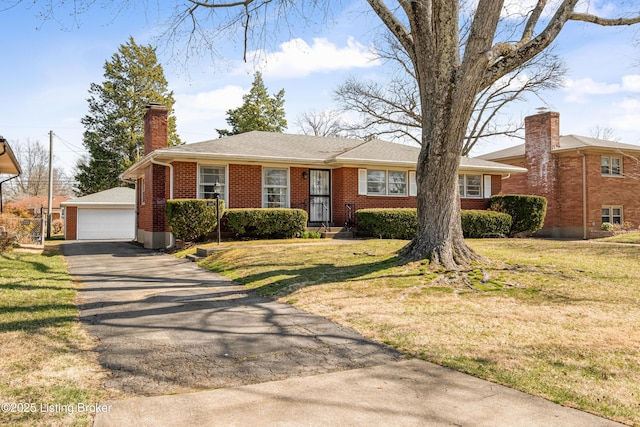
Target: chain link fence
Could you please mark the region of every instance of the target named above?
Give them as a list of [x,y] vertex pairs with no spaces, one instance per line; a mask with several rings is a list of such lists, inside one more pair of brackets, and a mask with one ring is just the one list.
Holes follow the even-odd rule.
[[4,238],[12,239],[13,240],[20,244],[39,244],[43,243],[43,232],[45,225],[43,218],[23,218],[10,215],[0,215],[0,232]]

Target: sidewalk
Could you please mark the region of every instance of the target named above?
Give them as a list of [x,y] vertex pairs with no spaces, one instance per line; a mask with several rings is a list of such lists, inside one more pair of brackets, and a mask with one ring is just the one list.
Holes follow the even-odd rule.
[[419,360],[411,360],[372,367],[240,387],[177,395],[133,399],[111,402],[110,412],[98,414],[94,427],[157,426],[189,427],[196,426],[450,426],[504,427],[563,426],[598,427],[622,425],[580,411],[564,407],[542,399]]

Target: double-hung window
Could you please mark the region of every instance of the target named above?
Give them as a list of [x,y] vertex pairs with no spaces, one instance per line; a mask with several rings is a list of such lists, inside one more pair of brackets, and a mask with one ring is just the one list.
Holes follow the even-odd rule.
[[622,176],[623,173],[622,168],[622,158],[614,156],[601,156],[601,174],[604,176]]
[[219,193],[219,198],[226,201],[226,168],[223,166],[203,165],[199,165],[198,190],[198,198],[203,199],[211,199],[215,198],[215,193]]
[[408,187],[407,171],[379,170],[370,170],[360,169],[360,189],[359,194],[386,196],[406,196]]
[[459,192],[461,198],[482,198],[482,175],[458,174],[459,182]]
[[288,169],[274,168],[263,168],[263,208],[285,208],[289,207],[289,173]]
[[602,223],[606,223],[605,222],[613,224],[622,224],[623,219],[622,214],[622,206],[602,206]]

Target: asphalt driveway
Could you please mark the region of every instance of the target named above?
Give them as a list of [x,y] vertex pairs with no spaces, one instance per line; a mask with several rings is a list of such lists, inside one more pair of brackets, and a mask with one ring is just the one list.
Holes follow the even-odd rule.
[[112,371],[109,387],[140,395],[157,395],[251,384],[377,365],[399,360],[401,355],[390,349],[369,341],[354,331],[322,318],[262,297],[223,277],[204,270],[193,263],[153,251],[149,251],[127,242],[78,242],[66,242],[62,247],[71,274],[81,285],[79,296],[80,319],[100,342],[97,349],[101,364]]

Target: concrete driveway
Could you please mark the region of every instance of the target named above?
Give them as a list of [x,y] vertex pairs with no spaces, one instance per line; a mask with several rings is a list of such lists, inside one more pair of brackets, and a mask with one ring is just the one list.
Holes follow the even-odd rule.
[[614,426],[619,424],[536,397],[418,360],[404,360],[397,352],[369,341],[353,331],[324,319],[260,297],[223,277],[200,269],[196,264],[120,242],[67,242],[62,247],[70,272],[80,284],[80,314],[90,333],[99,339],[98,351],[101,363],[114,372],[108,386],[144,396],[108,403],[108,410],[96,415],[94,427],[170,425],[176,427],[249,425],[272,426],[453,426]]

